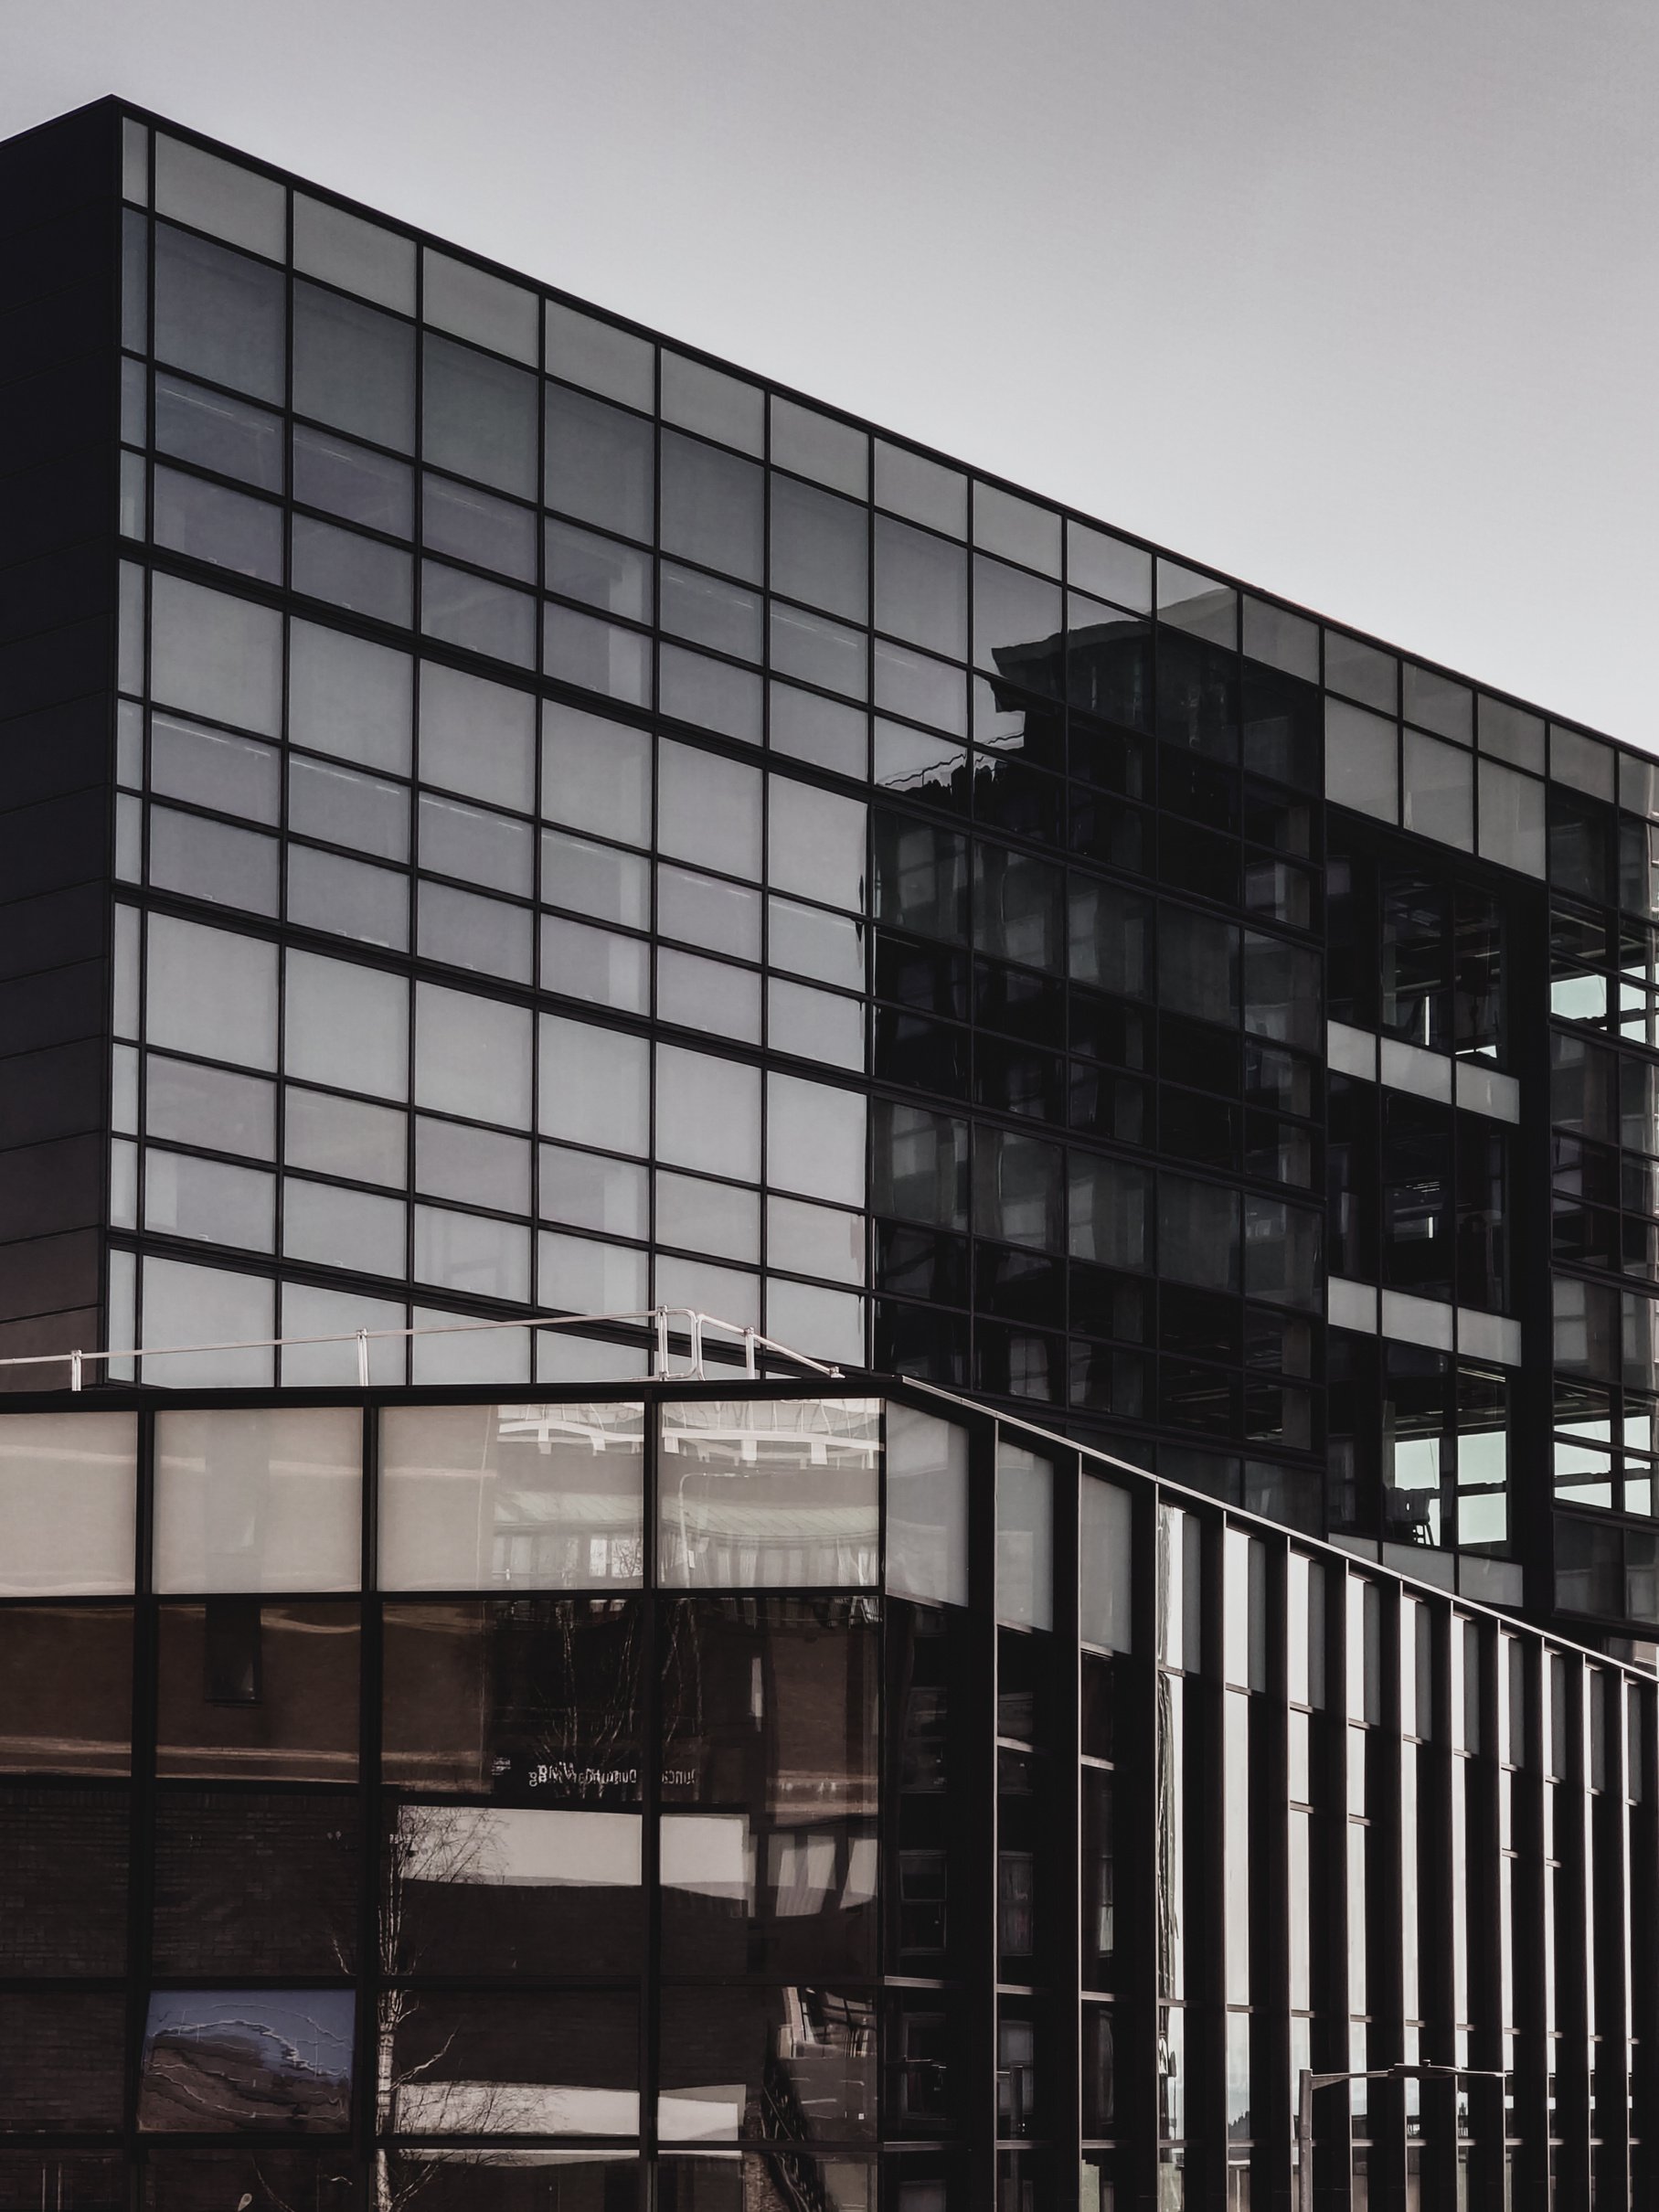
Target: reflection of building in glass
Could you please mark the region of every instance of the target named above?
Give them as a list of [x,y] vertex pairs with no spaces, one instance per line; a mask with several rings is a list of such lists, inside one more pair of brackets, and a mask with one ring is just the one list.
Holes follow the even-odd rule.
[[[934,2207],[1226,2203],[1289,2194],[1302,2073],[1389,2068],[1441,2051],[1467,2079],[1319,2092],[1313,2178],[1340,2201],[1463,2187],[1476,2202],[1551,2163],[1641,2176],[1659,1993],[1632,1964],[1650,1920],[1659,1698],[1651,1676],[944,1393],[871,1378],[833,1398],[815,1384],[672,1378],[614,1398],[386,1392],[62,1395],[0,1417],[0,1632],[5,2171],[32,2203],[338,2205],[931,2212]],[[548,1441],[541,1518],[603,1537],[525,1553],[523,1455]],[[718,1540],[680,1540],[686,1462],[718,1491]],[[641,1531],[628,1576],[612,1572],[611,1529]],[[452,1483],[469,1510],[433,1516],[432,1494]],[[31,1483],[46,1476],[59,1511],[42,1526]]]
[[[156,2109],[203,2073],[180,2006],[229,2011],[207,2071],[228,2139],[261,2097],[303,2132],[343,2078],[296,2059],[275,2008],[324,1989],[360,1997],[348,2158],[197,2140],[145,2151],[151,2212],[268,2198],[317,2212],[377,2177],[378,2211],[632,2204],[642,2154],[658,2207],[866,2203],[871,2144],[944,2144],[967,2108],[1028,2147],[998,2209],[1067,2201],[1076,2143],[1218,2127],[1282,2183],[1278,2009],[1324,2071],[1356,2055],[1457,2058],[1512,2033],[1646,2046],[1619,1957],[1599,1959],[1595,2003],[1511,1977],[1426,1920],[1436,1868],[1489,1866],[1531,1900],[1584,1885],[1620,1784],[1590,1785],[1590,1840],[1540,1872],[1481,1844],[1489,1771],[1509,1833],[1569,1786],[1604,1739],[1578,1696],[1626,1699],[1659,1629],[1659,782],[1635,753],[554,293],[117,102],[0,147],[0,1373],[11,1385],[65,1381],[68,1353],[108,1406],[64,1427],[21,1410],[0,1420],[0,1753],[40,1880],[84,1900],[85,1972],[30,2047],[131,2061],[116,2120],[52,2111],[57,2178],[21,2196],[102,2212],[106,2169],[67,2140]],[[1375,1573],[1352,1622],[1326,1622],[1331,1666],[1366,1652],[1342,1797],[1312,1720],[1245,1728],[1218,1669],[1207,1535],[1184,1603],[1208,1657],[1134,1649],[1164,1719],[1082,1752],[1078,1866],[1050,1866],[1060,1768],[1048,1594],[1069,1543],[1034,1504],[1064,1436],[1201,1499],[1332,1540]],[[731,1418],[689,1386],[659,1418],[613,1390],[644,1376],[655,1329],[622,1318],[686,1308],[835,1362],[846,1392]],[[1051,1443],[1005,1441],[996,1493],[1011,1517],[944,1554],[907,1430],[878,1412],[895,1375],[1030,1419]],[[1254,1883],[1366,1891],[1339,1992],[1330,1917],[1233,2001],[1277,1921],[1239,1950]],[[134,1491],[112,1386],[346,1391],[298,1412],[250,1399],[239,1429],[177,1398]],[[1497,1637],[1589,1640],[1504,1738]],[[1214,1827],[1187,1832],[1254,1776],[1263,1804],[1215,1903]],[[953,1798],[964,1759],[994,1769],[995,1864]],[[937,2212],[951,2183],[918,2160],[881,2182],[902,2212]],[[1619,2077],[1593,2091],[1607,2187],[1622,2187]],[[1564,2144],[1592,2109],[1578,2058],[1556,2073]],[[360,1383],[386,1392],[362,1523]],[[50,1561],[69,1492],[86,1498],[63,1592]],[[951,1963],[970,1895],[982,2019]],[[1152,1573],[1140,1505],[1100,1541]],[[26,1915],[0,1963],[49,1978]],[[1088,1992],[1055,2072],[1056,1990]],[[1158,1951],[1120,2002],[1114,1947]],[[1418,1727],[1407,1727],[1410,1637],[1425,1638]],[[1379,2119],[1377,2184],[1409,2179]]]

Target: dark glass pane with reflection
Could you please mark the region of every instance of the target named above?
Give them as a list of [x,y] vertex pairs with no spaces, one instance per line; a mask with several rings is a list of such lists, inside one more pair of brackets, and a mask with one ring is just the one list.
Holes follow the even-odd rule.
[[0,2108],[6,2132],[16,2134],[102,2132],[121,2126],[123,2097],[126,1998],[121,1994],[12,1993],[0,2005]]
[[413,529],[413,473],[409,465],[342,438],[300,425],[293,436],[293,495],[296,500],[367,526],[408,538]]
[[775,1972],[861,1973],[874,1971],[877,1898],[877,1720],[880,1632],[871,1600],[819,1599],[665,1601],[662,1616],[664,1785],[661,1866],[664,1963],[668,1973]]
[[633,1992],[590,1989],[541,1995],[492,1990],[480,1992],[404,1989],[389,1991],[381,1998],[382,2078],[379,2087],[379,2124],[388,2132],[415,2136],[535,2135],[633,2136],[638,2131],[639,2009]]
[[782,2142],[854,2141],[874,2137],[876,2123],[876,2037],[872,2000],[866,1994],[819,1986],[665,1988],[661,2006],[659,2127],[672,2140],[687,2117],[711,2140],[764,2137]]
[[190,2150],[151,2149],[144,2161],[144,2205],[146,2212],[234,2212],[239,2206],[248,2212],[347,2212],[355,2201],[356,2177],[353,2164],[343,2146],[325,2149],[239,2148]]
[[242,480],[262,490],[281,492],[283,486],[283,421],[280,415],[181,378],[157,371],[154,383],[154,442],[159,452]]
[[1321,700],[1317,686],[1247,664],[1242,685],[1243,751],[1245,766],[1256,772],[1302,788],[1317,788],[1321,780],[1322,743]]
[[965,1383],[969,1371],[968,1324],[965,1317],[882,1300],[877,1303],[875,1320],[875,1359],[877,1369],[958,1387]]
[[123,1775],[131,1770],[133,1613],[130,1605],[27,1605],[0,1606],[0,1771]]
[[[656,2212],[772,2212],[772,2208],[811,2207],[813,2212],[874,2212],[876,2202],[874,2168],[839,2154],[822,2160],[798,2151],[773,2148],[734,2155],[682,2154],[662,2157],[656,2164]],[[910,2201],[901,2196],[897,2202],[907,2209]],[[930,2199],[918,2199],[924,2212]]]
[[882,1222],[877,1224],[876,1287],[941,1304],[965,1307],[969,1303],[968,1239],[895,1223]]
[[1142,728],[1151,726],[1152,656],[1149,622],[1073,594],[1069,601],[1067,647],[1067,688],[1072,705],[1105,720]]
[[355,1796],[164,1791],[155,1806],[154,1966],[163,1975],[329,1974],[352,1972],[356,1948],[359,1809]]
[[125,1963],[130,1803],[125,1789],[0,1784],[0,1976],[119,1975]]
[[636,1813],[593,1808],[466,1805],[405,1803],[388,1816],[382,1871],[382,1955],[397,1973],[440,1974],[525,1973],[557,1976],[638,1973],[643,1933],[640,1817]]
[[639,1601],[633,1599],[528,1598],[387,1604],[385,1611],[383,1772],[388,1782],[409,1789],[462,1792],[521,1803],[629,1803],[639,1797]]
[[346,1990],[217,1990],[162,1991],[151,1995],[144,2031],[138,2099],[138,2126],[144,2132],[230,2133],[246,2132],[338,2132],[349,2123],[356,1995]]
[[357,1777],[359,1620],[356,1602],[234,1599],[161,1605],[158,1621],[157,1771],[165,1776],[351,1782]]
[[642,2164],[633,2154],[497,2149],[452,2152],[413,2150],[384,2154],[386,2190],[382,2202],[397,2208],[418,2201],[421,2212],[639,2212],[642,2185]]
[[48,2207],[51,2212],[129,2212],[129,2168],[121,2154],[84,2151],[0,2151],[0,2212],[39,2212]]
[[415,332],[411,326],[364,303],[324,291],[301,281],[294,285],[294,411],[405,452],[413,449],[415,422]]
[[1238,656],[1200,638],[1164,628],[1159,631],[1157,642],[1157,730],[1164,741],[1215,760],[1231,761],[1238,757],[1239,735]]
[[1112,1760],[1116,1749],[1116,1717],[1119,1676],[1111,1659],[1086,1650],[1080,1659],[1080,1749],[1086,1758]]
[[216,243],[163,224],[154,228],[154,349],[158,358],[218,383],[281,405],[285,394],[286,277],[282,271]]

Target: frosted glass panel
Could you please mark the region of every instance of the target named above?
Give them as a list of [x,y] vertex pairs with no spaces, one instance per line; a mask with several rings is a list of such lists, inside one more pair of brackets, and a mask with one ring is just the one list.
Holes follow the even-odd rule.
[[1048,1630],[1053,1626],[1053,1471],[1050,1462],[1027,1450],[999,1441],[996,1468],[996,1615],[1005,1622]]
[[159,1592],[325,1591],[356,1589],[359,1579],[361,1494],[361,1415],[347,1409],[210,1409],[160,1413],[157,1419],[154,1584]]
[[642,1585],[643,1545],[643,1407],[637,1404],[528,1405],[389,1409],[382,1415],[379,1541],[381,1586],[389,1589],[537,1589],[595,1590]]
[[10,1414],[0,1419],[0,1596],[124,1594],[134,1588],[134,1527],[136,1473],[136,1420],[131,1413]]
[[659,1579],[665,1587],[715,1589],[876,1586],[878,1579],[880,1400],[801,1398],[742,1403],[710,1400],[664,1404],[658,1484]]
[[889,1592],[927,1601],[965,1605],[968,1601],[968,1441],[966,1431],[954,1424],[900,1405],[888,1405],[887,1467],[888,1498],[886,1587]]

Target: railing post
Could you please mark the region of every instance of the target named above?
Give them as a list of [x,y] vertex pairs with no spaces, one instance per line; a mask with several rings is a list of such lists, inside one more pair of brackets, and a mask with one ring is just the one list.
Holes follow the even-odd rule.
[[69,1386],[71,1392],[80,1392],[82,1388],[82,1354],[78,1348],[69,1354],[70,1372]]
[[745,1361],[745,1373],[748,1379],[755,1379],[758,1374],[757,1360],[757,1331],[752,1327],[746,1327],[743,1332]]
[[359,1387],[367,1388],[370,1381],[370,1362],[368,1333],[366,1328],[359,1328],[356,1334],[357,1373]]
[[657,1379],[666,1379],[669,1370],[669,1345],[668,1308],[660,1305],[655,1311],[656,1334]]

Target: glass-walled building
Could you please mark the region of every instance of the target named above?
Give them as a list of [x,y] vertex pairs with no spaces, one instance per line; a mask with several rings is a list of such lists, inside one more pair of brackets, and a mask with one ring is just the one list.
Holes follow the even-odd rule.
[[[1439,1587],[1630,1654],[1659,1633],[1659,1055],[1654,1023],[1659,787],[1649,758],[652,334],[150,116],[106,101],[0,147],[0,1356],[235,1342],[209,1359],[114,1363],[112,1379],[278,1388],[352,1379],[351,1355],[273,1338],[692,1305],[832,1359],[958,1389]],[[643,1354],[515,1329],[377,1344],[376,1384],[578,1385]]]
[[856,1374],[828,1381],[665,1379],[585,1390],[116,1391],[14,1398],[0,1419],[0,2204],[76,2212],[1080,2212],[1291,2202],[1304,2076],[1372,2074],[1311,2091],[1313,2202],[1558,2207],[1652,2202],[1659,1721],[1653,1677],[946,1393]]

